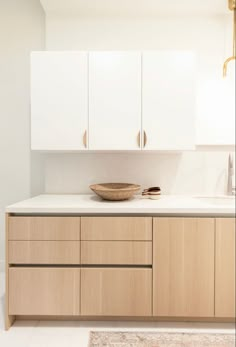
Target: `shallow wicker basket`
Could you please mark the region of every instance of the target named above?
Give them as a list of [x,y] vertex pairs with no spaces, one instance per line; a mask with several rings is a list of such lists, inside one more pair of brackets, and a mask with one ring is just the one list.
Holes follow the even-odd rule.
[[135,193],[136,192],[140,190],[140,185],[135,184],[123,183],[100,183],[102,184],[98,184],[90,185],[90,189],[94,191],[97,195],[106,200],[114,201],[118,201],[130,199]]

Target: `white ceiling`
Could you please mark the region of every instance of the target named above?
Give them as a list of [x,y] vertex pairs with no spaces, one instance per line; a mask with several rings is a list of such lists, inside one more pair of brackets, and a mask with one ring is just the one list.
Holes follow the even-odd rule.
[[84,16],[151,16],[149,15],[161,16],[200,15],[218,15],[228,13],[228,0],[40,0],[45,12],[49,14],[74,14]]

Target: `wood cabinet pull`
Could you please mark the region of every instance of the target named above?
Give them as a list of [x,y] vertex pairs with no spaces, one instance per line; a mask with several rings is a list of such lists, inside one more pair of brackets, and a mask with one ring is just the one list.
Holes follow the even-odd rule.
[[87,131],[85,130],[83,137],[83,144],[86,149],[87,147]]
[[137,142],[140,149],[141,146],[141,135],[139,130],[137,137]]
[[144,132],[144,149],[146,147],[147,141],[147,136],[145,130]]

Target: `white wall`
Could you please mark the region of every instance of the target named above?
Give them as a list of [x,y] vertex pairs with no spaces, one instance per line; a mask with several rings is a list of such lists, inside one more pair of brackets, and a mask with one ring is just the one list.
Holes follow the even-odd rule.
[[[30,196],[31,188],[31,163],[30,140],[30,115],[29,110],[30,106],[30,95],[29,76],[30,72],[29,59],[31,50],[40,50],[44,48],[44,40],[45,34],[44,30],[45,20],[43,11],[38,0],[0,0],[0,264],[4,259],[5,247],[4,212],[5,206],[12,203]],[[36,176],[34,181],[38,184],[38,179]],[[34,159],[36,155],[31,155]]]
[[[205,123],[205,115],[202,111],[205,107],[205,99],[209,101],[210,106],[215,104],[215,96],[204,95],[203,88],[209,81],[216,79],[222,79],[222,65],[225,57],[229,55],[231,16],[219,16],[200,18],[195,17],[169,18],[105,18],[98,17],[84,18],[73,16],[66,17],[49,15],[46,22],[46,45],[49,50],[112,50],[179,49],[188,49],[195,50],[198,58],[197,102],[198,108],[198,129]],[[128,181],[142,184],[142,186],[160,185],[165,193],[180,194],[223,194],[226,190],[226,173],[228,152],[205,152],[189,152],[181,154],[91,154],[52,154],[46,156],[45,169],[45,191],[49,193],[83,192],[89,193],[89,184],[98,182],[117,181]]]
[[[87,193],[89,184],[102,181],[127,181],[139,183],[143,186],[160,185],[164,193],[191,194],[213,194],[225,192],[226,184],[227,152],[188,152],[181,154],[130,154],[117,154],[44,154],[30,153],[29,74],[29,51],[34,50],[42,50],[44,46],[44,14],[38,0],[0,0],[0,150],[0,263],[4,258],[4,209],[6,205],[36,194],[45,192],[54,193]],[[161,48],[194,49],[198,52],[198,87],[200,91],[202,82],[221,74],[222,62],[226,54],[225,21],[224,17],[204,18],[157,19],[119,18],[89,18],[49,16],[46,21],[46,44],[48,49],[58,50],[95,49],[157,49]]]

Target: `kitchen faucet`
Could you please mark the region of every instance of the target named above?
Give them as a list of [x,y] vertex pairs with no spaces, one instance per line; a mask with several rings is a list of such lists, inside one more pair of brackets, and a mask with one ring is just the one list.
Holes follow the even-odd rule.
[[227,194],[230,195],[235,195],[235,181],[233,185],[234,169],[234,165],[233,158],[231,154],[229,154],[228,161],[228,175],[227,190]]

